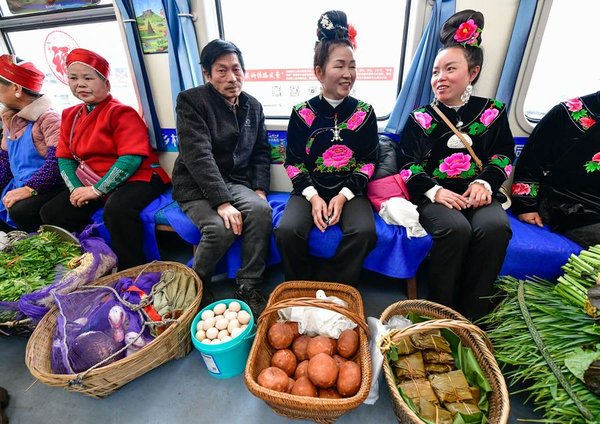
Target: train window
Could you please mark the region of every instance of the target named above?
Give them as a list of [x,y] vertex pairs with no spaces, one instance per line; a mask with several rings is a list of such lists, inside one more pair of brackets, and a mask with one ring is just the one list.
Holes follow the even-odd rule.
[[[0,0],[0,8],[3,14],[0,25],[13,53],[25,60],[31,61],[46,74],[42,92],[53,98],[53,104],[56,110],[61,111],[67,107],[80,103],[72,94],[69,88],[64,60],[67,52],[76,47],[80,47],[96,51],[109,61],[111,69],[111,92],[114,97],[138,110],[140,106],[130,71],[125,44],[121,37],[121,29],[116,20],[111,0],[79,0],[54,2],[50,0],[36,1]],[[36,15],[32,13],[6,18],[5,6],[12,10],[22,4],[34,5],[39,3],[76,5],[79,9],[64,9],[40,13]],[[91,10],[86,5],[101,6]],[[75,23],[65,26],[65,21]]]
[[244,89],[261,101],[268,117],[288,117],[294,104],[314,96],[320,92],[320,86],[313,73],[313,49],[316,39],[316,25],[319,14],[328,10],[342,10],[347,13],[348,19],[357,29],[357,48],[355,53],[358,74],[352,95],[373,104],[375,110],[380,119],[390,114],[398,95],[401,57],[404,46],[405,11],[408,0],[387,2],[382,13],[373,14],[373,5],[363,0],[326,1],[297,3],[291,7],[289,2],[277,0],[261,0],[242,2],[235,0],[219,0],[224,37],[235,43],[243,52],[247,72]]
[[552,4],[528,90],[524,102],[525,117],[532,122],[537,122],[555,105],[562,101],[575,97],[596,92],[600,86],[600,57],[591,46],[597,36],[596,31],[598,16],[600,16],[600,3],[596,0],[554,0]]

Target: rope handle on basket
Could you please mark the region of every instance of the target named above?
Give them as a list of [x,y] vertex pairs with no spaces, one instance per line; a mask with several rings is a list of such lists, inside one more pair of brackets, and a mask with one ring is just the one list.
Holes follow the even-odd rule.
[[258,319],[259,322],[265,319],[270,314],[287,307],[296,307],[300,306],[309,307],[316,307],[331,310],[341,314],[355,322],[365,333],[369,337],[370,335],[368,326],[363,318],[356,313],[344,307],[333,302],[318,299],[310,297],[301,297],[297,298],[282,300],[266,307]]
[[449,319],[434,319],[418,323],[399,329],[393,329],[381,338],[379,345],[380,349],[383,355],[389,350],[394,342],[401,338],[417,332],[439,329],[460,329],[469,331],[474,333],[474,338],[477,343],[486,348],[485,353],[493,358],[492,350],[492,346],[485,332],[477,326],[465,321]]

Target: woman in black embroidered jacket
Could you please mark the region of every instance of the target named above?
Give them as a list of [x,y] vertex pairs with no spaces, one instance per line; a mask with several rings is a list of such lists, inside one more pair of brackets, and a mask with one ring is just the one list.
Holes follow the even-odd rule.
[[521,221],[540,226],[546,223],[555,231],[562,233],[585,248],[600,243],[600,125],[596,125],[600,115],[600,92],[561,102],[552,108],[536,126],[522,152],[516,165],[512,193],[513,203],[512,210]]
[[[490,306],[488,298],[493,292],[493,284],[504,260],[507,246],[512,234],[507,215],[494,197],[510,172],[514,155],[514,142],[509,126],[504,105],[498,100],[471,96],[472,85],[477,81],[483,60],[483,54],[479,46],[484,19],[481,13],[469,9],[454,14],[444,25],[440,34],[443,47],[435,59],[431,83],[435,96],[434,102],[412,112],[403,132],[399,159],[400,173],[407,184],[412,201],[417,204],[421,223],[434,240],[429,260],[429,299],[454,308],[474,320],[486,314]],[[481,162],[481,168],[460,139],[434,109],[434,104],[462,134]]]
[[[353,52],[354,30],[348,25],[345,13],[340,11],[330,11],[322,14],[318,22],[318,41],[315,46],[314,66],[315,74],[322,85],[322,94],[295,106],[292,112],[288,128],[285,168],[293,184],[293,191],[282,218],[275,232],[277,243],[282,255],[286,280],[303,279],[340,282],[351,284],[357,283],[364,258],[374,246],[376,241],[375,226],[372,209],[364,193],[367,182],[374,172],[377,159],[378,140],[376,116],[372,106],[349,95],[356,78],[356,68]],[[314,275],[308,252],[308,236],[314,225],[323,232],[327,227],[339,223],[344,235],[333,258]]]

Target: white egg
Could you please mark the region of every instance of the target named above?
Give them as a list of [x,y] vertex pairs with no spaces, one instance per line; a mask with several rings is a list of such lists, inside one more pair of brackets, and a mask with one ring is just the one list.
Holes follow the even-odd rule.
[[220,331],[219,332],[217,338],[221,340],[223,337],[228,336],[230,335],[228,331],[229,330],[224,329]]
[[230,321],[225,318],[220,318],[220,319],[216,321],[215,326],[218,330],[222,330],[227,328],[229,322]]
[[221,340],[217,339],[213,339],[211,342],[211,344],[220,344],[221,342]]
[[220,303],[216,305],[215,306],[213,309],[214,314],[217,315],[221,315],[226,311],[227,307],[228,306],[224,304],[226,303]]
[[215,314],[214,313],[212,310],[208,309],[208,310],[203,311],[201,315],[202,320],[206,320],[207,318],[214,317]]
[[222,318],[224,318],[222,314],[220,315],[215,315],[215,321],[217,321]]
[[231,311],[227,311],[222,315],[229,321],[230,321],[237,318],[238,313],[236,312]]
[[231,337],[234,338],[240,335],[244,331],[243,329],[238,327],[239,328],[234,328],[231,333]]
[[206,334],[204,330],[199,330],[195,335],[197,340],[202,341],[206,338]]
[[205,334],[207,338],[212,340],[216,338],[217,338],[219,330],[217,328],[213,327],[207,329]]
[[224,336],[221,340],[222,343],[224,343],[232,340],[232,337],[230,336]]
[[248,324],[250,320],[250,315],[247,311],[243,311],[243,310],[238,313],[238,317],[237,318],[240,324]]
[[201,320],[197,323],[196,327],[196,331],[199,331],[204,329],[203,326],[204,322],[205,321]]
[[230,332],[228,333],[232,333],[233,329],[241,327],[240,326],[240,324],[238,320],[234,318],[228,323],[227,330]]
[[228,309],[231,311],[235,312],[239,312],[241,309],[241,305],[240,303],[236,301],[232,301],[229,305]]
[[244,330],[249,326],[246,324],[242,324],[240,328],[243,330]]
[[206,338],[202,340],[201,343],[206,344],[211,344],[211,339]]
[[203,321],[203,325],[202,329],[206,331],[207,330],[215,326],[216,320],[214,317],[210,317]]

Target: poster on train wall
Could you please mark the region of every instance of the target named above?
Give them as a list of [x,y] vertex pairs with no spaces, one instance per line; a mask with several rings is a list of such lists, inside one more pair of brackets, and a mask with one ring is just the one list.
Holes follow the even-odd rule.
[[59,10],[67,8],[78,8],[82,7],[95,6],[99,4],[101,0],[7,0],[6,3],[10,12],[15,15],[37,12],[44,12],[55,9]]
[[167,53],[168,49],[167,26],[163,7],[160,0],[136,0],[133,4],[135,12],[139,35],[142,48],[144,54],[159,53]]

